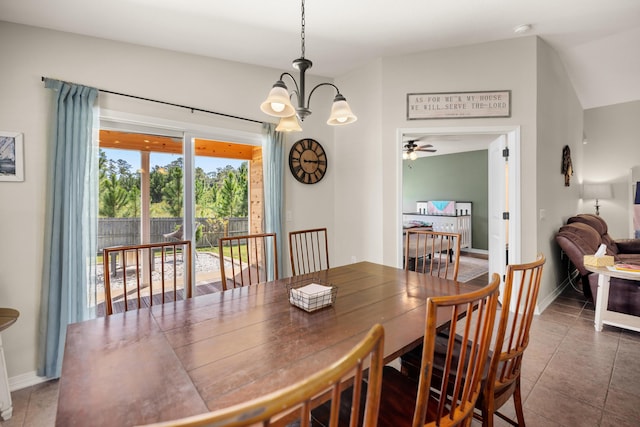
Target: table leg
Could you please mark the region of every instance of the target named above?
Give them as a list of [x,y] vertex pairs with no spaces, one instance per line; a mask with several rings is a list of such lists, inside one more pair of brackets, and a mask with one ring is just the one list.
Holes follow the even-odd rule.
[[595,319],[594,326],[596,331],[602,331],[603,327],[603,315],[606,311],[608,306],[609,291],[610,285],[610,276],[602,274],[598,274],[598,288],[595,307]]
[[12,403],[7,374],[1,335],[0,336],[0,404],[0,415],[4,421],[9,420],[12,416]]

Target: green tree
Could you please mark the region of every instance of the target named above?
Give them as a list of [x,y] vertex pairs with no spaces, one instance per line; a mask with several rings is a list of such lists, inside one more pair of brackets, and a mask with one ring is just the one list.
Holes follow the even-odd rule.
[[235,175],[229,173],[222,182],[218,192],[218,196],[216,205],[216,209],[220,217],[227,218],[233,216],[234,195],[235,191],[236,183]]
[[125,189],[120,186],[116,173],[112,173],[100,183],[100,202],[99,213],[101,216],[114,218],[119,216],[119,212],[127,203],[127,193]]
[[182,168],[172,164],[169,169],[168,178],[164,187],[162,190],[163,200],[166,204],[167,210],[171,217],[178,217],[182,216],[183,198],[182,178],[183,176]]
[[238,197],[238,211],[236,216],[243,217],[248,215],[248,167],[247,162],[243,162],[239,167],[237,171],[237,190],[239,194]]
[[158,203],[162,202],[163,198],[163,194],[162,192],[168,178],[167,168],[165,166],[161,166],[155,165],[150,173],[150,203]]

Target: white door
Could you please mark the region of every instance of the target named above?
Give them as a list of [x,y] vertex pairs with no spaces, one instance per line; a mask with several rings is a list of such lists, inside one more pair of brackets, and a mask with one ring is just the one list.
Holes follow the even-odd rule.
[[488,226],[489,248],[489,271],[498,273],[503,280],[508,260],[507,256],[508,250],[508,220],[504,219],[504,214],[509,211],[507,191],[508,162],[503,155],[503,151],[507,146],[507,139],[505,135],[502,135],[489,145],[488,159],[489,163],[488,172],[488,187],[489,209],[488,216],[489,222]]
[[504,281],[507,264],[520,263],[521,252],[519,235],[520,231],[520,188],[519,138],[519,132],[517,129],[500,136],[489,145],[489,172],[488,176],[489,184],[489,222],[488,226],[489,236],[489,271],[498,273],[502,279],[501,292]]

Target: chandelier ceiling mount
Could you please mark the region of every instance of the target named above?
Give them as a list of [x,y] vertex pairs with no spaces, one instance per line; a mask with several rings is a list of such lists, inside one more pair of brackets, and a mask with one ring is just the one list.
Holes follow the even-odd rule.
[[[302,131],[298,118],[302,121],[311,114],[310,103],[311,97],[317,88],[324,86],[331,86],[337,91],[334,98],[330,116],[326,123],[330,125],[341,125],[354,122],[358,119],[352,112],[348,104],[336,85],[327,82],[318,84],[310,91],[309,96],[305,100],[305,72],[312,67],[312,61],[305,58],[305,0],[301,0],[302,11],[301,28],[301,57],[292,61],[293,67],[299,71],[299,82],[288,72],[282,73],[279,79],[273,86],[267,98],[261,105],[261,110],[267,114],[281,119],[276,131]],[[290,94],[284,80],[287,75],[296,87]],[[291,98],[296,94],[297,106],[291,104]]]

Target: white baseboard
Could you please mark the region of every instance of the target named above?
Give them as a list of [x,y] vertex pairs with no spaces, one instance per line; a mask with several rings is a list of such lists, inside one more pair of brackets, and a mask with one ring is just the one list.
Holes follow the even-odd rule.
[[538,302],[535,314],[537,315],[540,314],[550,305],[562,294],[564,290],[570,284],[568,283],[562,282],[559,287],[555,288],[553,292],[547,296],[544,300]]
[[466,252],[480,254],[488,255],[488,250],[481,249],[467,248],[463,248],[462,247],[461,252]]
[[41,377],[37,375],[36,371],[32,371],[27,373],[22,374],[9,378],[9,388],[11,392],[25,388],[48,381],[50,379],[45,377]]

